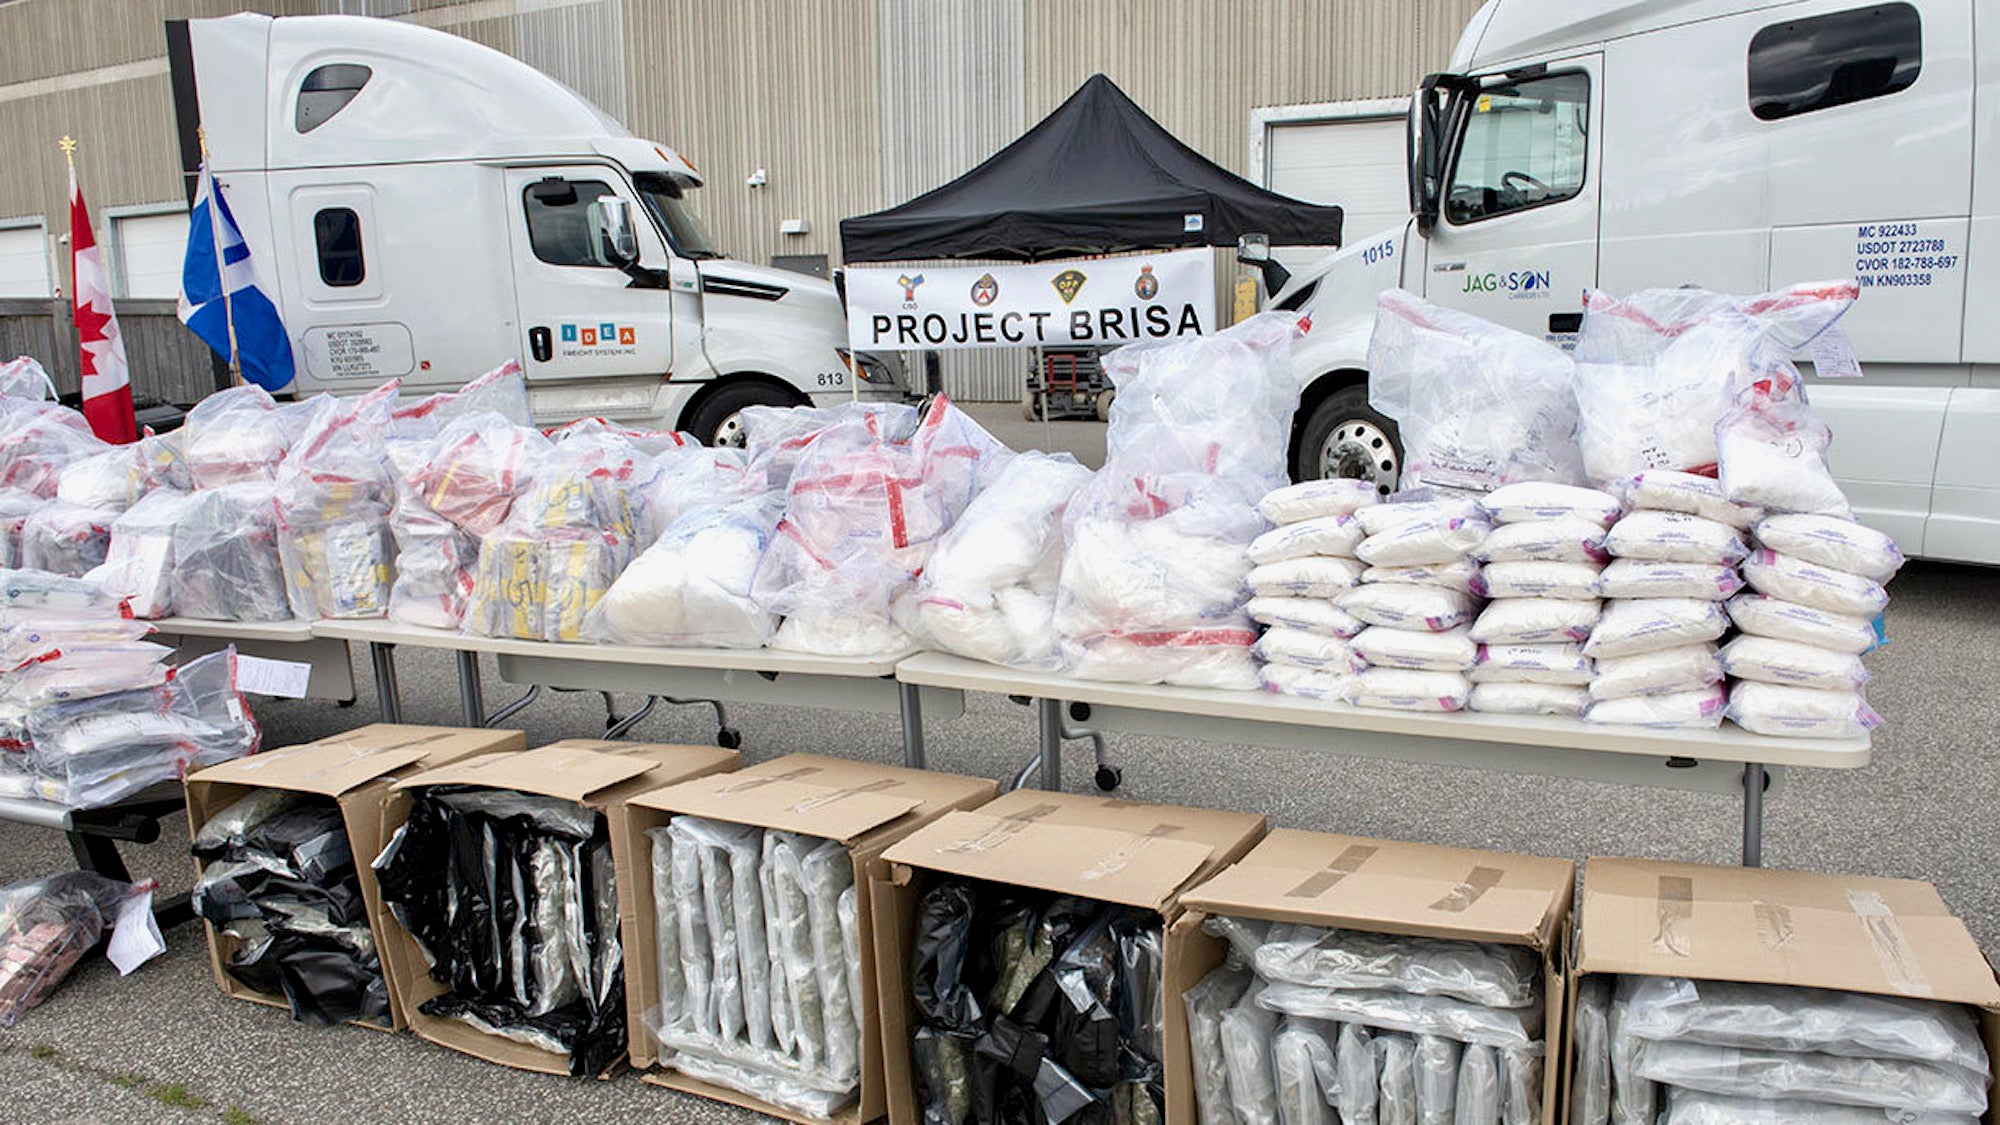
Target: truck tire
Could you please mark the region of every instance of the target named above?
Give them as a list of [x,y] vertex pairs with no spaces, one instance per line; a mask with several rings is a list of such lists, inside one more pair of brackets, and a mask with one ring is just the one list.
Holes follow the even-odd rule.
[[687,430],[705,445],[714,446],[741,447],[745,441],[741,422],[741,411],[752,406],[794,407],[801,404],[799,397],[771,384],[749,381],[723,386],[703,401],[689,420]]
[[1317,405],[1301,428],[1293,455],[1292,476],[1300,481],[1339,477],[1373,480],[1384,497],[1396,489],[1403,457],[1396,423],[1369,406],[1366,385],[1342,387]]

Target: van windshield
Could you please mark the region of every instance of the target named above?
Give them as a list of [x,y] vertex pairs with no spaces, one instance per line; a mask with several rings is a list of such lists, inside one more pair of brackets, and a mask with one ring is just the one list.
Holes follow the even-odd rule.
[[636,190],[653,219],[666,233],[673,247],[681,256],[698,260],[724,257],[723,253],[715,247],[706,229],[684,203],[684,190],[669,176],[656,173],[641,173],[634,177]]

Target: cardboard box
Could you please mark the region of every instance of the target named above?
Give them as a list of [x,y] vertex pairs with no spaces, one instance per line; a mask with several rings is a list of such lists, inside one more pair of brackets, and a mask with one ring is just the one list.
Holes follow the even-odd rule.
[[[385,842],[380,813],[394,781],[424,769],[482,754],[521,750],[526,738],[517,731],[374,724],[312,743],[273,750],[209,767],[185,778],[186,805],[191,837],[216,814],[257,789],[280,789],[334,798],[342,811],[369,925],[381,945],[383,911],[371,861]],[[225,995],[282,1008],[289,1007],[282,997],[251,990],[227,974],[224,966],[241,944],[205,921],[214,976]],[[400,1030],[408,1026],[392,979],[389,994],[392,1029],[359,1020],[352,1023],[381,1030]],[[195,860],[197,879],[202,864]]]
[[[726,776],[706,778],[637,795],[627,802],[613,834],[614,860],[619,874],[633,1065],[643,1071],[658,1064],[658,1043],[645,1024],[644,1012],[658,1003],[657,925],[651,892],[652,848],[646,833],[681,814],[835,840],[848,847],[854,866],[865,1017],[872,1017],[877,995],[874,961],[867,955],[881,929],[884,850],[946,815],[986,805],[999,791],[991,780],[812,755],[789,755]],[[864,1017],[861,1083],[858,1102],[832,1120],[850,1125],[880,1118],[887,1106],[882,1021]],[[812,1121],[746,1094],[664,1070],[643,1075],[647,1082],[719,1100],[774,1116]],[[914,920],[914,898],[904,903],[893,890],[889,915]]]
[[[619,807],[633,796],[665,785],[735,769],[742,757],[734,751],[705,747],[576,739],[510,754],[484,756],[401,778],[393,786],[382,813],[382,839],[386,841],[407,821],[415,789],[444,785],[503,789],[569,800],[603,813],[615,839]],[[482,1032],[459,1020],[425,1015],[418,1007],[445,989],[431,977],[420,945],[386,910],[376,933],[386,972],[390,973],[392,993],[400,996],[410,1029],[431,1042],[499,1064],[567,1077],[570,1069],[565,1055]],[[619,866],[614,852],[621,916],[631,900],[628,873]],[[621,919],[621,941],[628,940]]]
[[[1982,1034],[1989,1056],[2000,1060],[2000,981],[1964,923],[1951,914],[1933,885],[1921,881],[1612,858],[1589,858],[1585,866],[1571,994],[1585,976],[1601,973],[1800,986],[1959,1003],[1980,1009]],[[1563,1072],[1567,1092],[1576,1061],[1566,1050]],[[1989,1109],[1984,1121],[2000,1120],[2000,1109]]]
[[916,1020],[909,984],[917,907],[930,877],[953,875],[1124,905],[1158,913],[1163,927],[1164,1020],[1166,1109],[1169,1125],[1191,1125],[1194,1119],[1192,1077],[1181,992],[1208,970],[1177,963],[1166,937],[1180,916],[1182,892],[1243,856],[1264,833],[1267,822],[1260,814],[1144,804],[1036,790],[1009,793],[974,813],[953,813],[889,850],[888,882],[875,887],[876,956],[884,1042],[896,1047],[884,1056],[891,1118],[895,1125],[914,1125],[921,1120],[910,1047]]
[[[1222,964],[1226,943],[1200,931],[1201,922],[1214,915],[1413,936],[1531,946],[1542,954],[1544,966],[1545,1050],[1542,1121],[1551,1125],[1559,1119],[1559,1050],[1566,1009],[1564,963],[1575,876],[1574,864],[1567,860],[1292,830],[1277,830],[1233,866],[1181,896],[1186,911],[1167,934],[1167,960],[1183,974],[1183,989]],[[1173,991],[1168,1007],[1175,1020],[1169,1031],[1184,1054],[1189,1047],[1184,1008]]]

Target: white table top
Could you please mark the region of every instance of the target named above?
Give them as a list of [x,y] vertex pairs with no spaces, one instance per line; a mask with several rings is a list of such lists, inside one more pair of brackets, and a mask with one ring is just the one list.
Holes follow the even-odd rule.
[[1839,740],[1775,738],[1753,734],[1727,723],[1715,730],[1665,730],[1592,724],[1556,717],[1498,715],[1469,712],[1425,714],[1366,709],[1264,692],[1098,682],[1014,669],[941,653],[923,652],[905,659],[897,668],[897,679],[911,684],[1239,720],[1363,731],[1390,735],[1540,746],[1609,753],[1839,769],[1867,766],[1871,752],[1870,739]]
[[315,638],[315,623],[296,619],[274,622],[244,622],[208,620],[178,617],[156,619],[152,623],[160,634],[238,640],[281,642],[306,642]]
[[399,623],[385,619],[323,620],[313,624],[315,635],[342,640],[570,661],[862,678],[890,677],[910,651],[870,657],[828,656],[771,649],[680,648],[598,644],[569,644],[481,636]]

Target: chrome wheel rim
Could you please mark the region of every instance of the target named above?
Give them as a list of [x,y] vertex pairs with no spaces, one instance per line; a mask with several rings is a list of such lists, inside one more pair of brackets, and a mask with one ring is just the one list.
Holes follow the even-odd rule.
[[1363,419],[1343,419],[1332,429],[1322,447],[1319,466],[1319,478],[1367,479],[1375,483],[1379,493],[1385,496],[1394,491],[1399,474],[1399,460],[1392,439],[1379,427]]
[[712,445],[716,447],[742,448],[747,440],[741,411],[726,416],[718,426],[712,440]]

